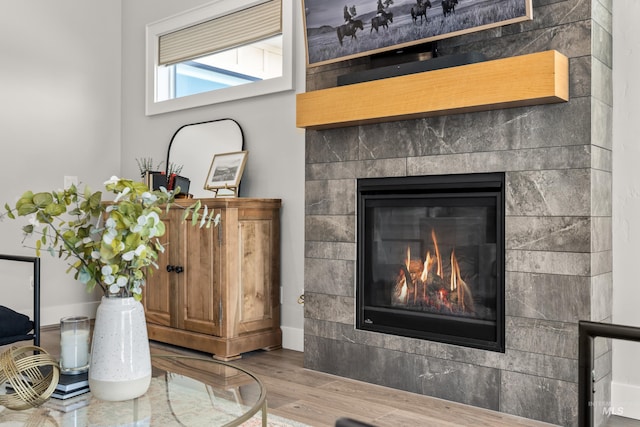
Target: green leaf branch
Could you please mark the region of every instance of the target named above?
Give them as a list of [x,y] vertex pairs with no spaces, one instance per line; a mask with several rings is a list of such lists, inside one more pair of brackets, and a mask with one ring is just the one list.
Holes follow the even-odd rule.
[[[180,190],[169,191],[164,188],[151,192],[144,183],[113,177],[105,184],[105,189],[115,195],[115,200],[103,202],[101,191],[91,192],[87,186],[82,192],[74,185],[67,189],[49,192],[25,192],[14,205],[5,204],[5,213],[1,216],[11,218],[28,217],[30,222],[22,227],[26,239],[35,238],[35,254],[40,257],[42,250],[65,260],[70,260],[68,272],[74,271],[74,278],[85,284],[87,291],[92,291],[96,285],[100,287],[105,295],[132,296],[138,300],[142,298],[142,287],[146,281],[146,276],[151,267],[157,268],[158,252],[164,252],[164,247],[160,239],[167,231],[161,218],[163,206],[166,210],[173,204],[175,195]],[[201,227],[218,225],[221,216],[206,212],[207,208],[198,201],[184,210],[183,221],[191,214],[191,224]]]

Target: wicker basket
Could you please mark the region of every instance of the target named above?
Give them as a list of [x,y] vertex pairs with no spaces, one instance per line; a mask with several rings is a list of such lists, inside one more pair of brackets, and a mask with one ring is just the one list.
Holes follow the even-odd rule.
[[7,382],[14,389],[16,393],[0,395],[0,405],[16,410],[21,410],[42,405],[51,395],[57,386],[59,378],[59,367],[57,361],[42,348],[35,346],[22,346],[20,347],[12,347],[0,354],[0,384]]

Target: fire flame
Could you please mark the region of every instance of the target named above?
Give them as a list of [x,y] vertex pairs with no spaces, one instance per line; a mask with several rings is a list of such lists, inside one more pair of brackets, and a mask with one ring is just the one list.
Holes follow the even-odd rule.
[[431,254],[428,250],[425,257],[425,264],[424,262],[425,267],[423,269],[422,274],[420,280],[427,283],[429,272],[432,267],[434,260],[431,256]]
[[437,270],[436,274],[440,277],[442,277],[443,271],[442,266],[442,262],[436,237],[435,230],[432,230],[431,235],[435,250],[435,255],[437,262],[438,267]]
[[407,253],[406,257],[405,264],[408,270],[410,267],[410,263],[411,257],[410,248],[408,245],[407,249]]
[[[408,304],[411,296],[414,304],[427,304],[459,311],[474,312],[474,306],[471,291],[462,276],[460,265],[454,249],[450,252],[450,274],[447,287],[444,275],[443,263],[435,231],[432,229],[431,236],[434,254],[427,250],[424,260],[411,260],[411,250],[408,246],[404,266],[399,273],[394,294],[394,303],[404,305]],[[418,298],[419,289],[423,290]]]

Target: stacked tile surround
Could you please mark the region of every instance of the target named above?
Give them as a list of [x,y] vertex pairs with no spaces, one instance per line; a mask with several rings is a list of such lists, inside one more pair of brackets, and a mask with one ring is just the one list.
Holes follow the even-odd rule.
[[[439,41],[440,55],[478,51],[493,59],[555,49],[570,58],[570,102],[306,132],[305,319],[305,367],[324,372],[566,426],[577,425],[578,387],[578,355],[577,324],[578,320],[610,321],[612,304],[611,166],[612,102],[612,0],[533,0],[534,20]],[[355,330],[356,178],[488,172],[506,172],[506,353],[501,353]],[[611,360],[610,343],[599,339],[596,351],[596,421],[604,423],[601,408],[610,398]],[[368,68],[367,58],[311,68],[307,70],[307,91],[335,86],[337,75]]]

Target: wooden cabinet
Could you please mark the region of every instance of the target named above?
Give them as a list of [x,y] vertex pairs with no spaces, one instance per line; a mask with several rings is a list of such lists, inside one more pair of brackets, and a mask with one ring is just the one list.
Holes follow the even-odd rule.
[[259,349],[281,348],[280,311],[280,236],[279,219],[280,199],[219,198],[215,199],[201,199],[203,205],[220,214],[220,223],[217,227],[201,228],[182,221],[183,209],[193,203],[193,199],[178,201],[164,217],[166,233],[162,240],[165,244],[165,252],[159,255],[158,266],[148,277],[143,297],[150,339],[211,353],[218,359],[229,360],[240,357],[241,353]]

